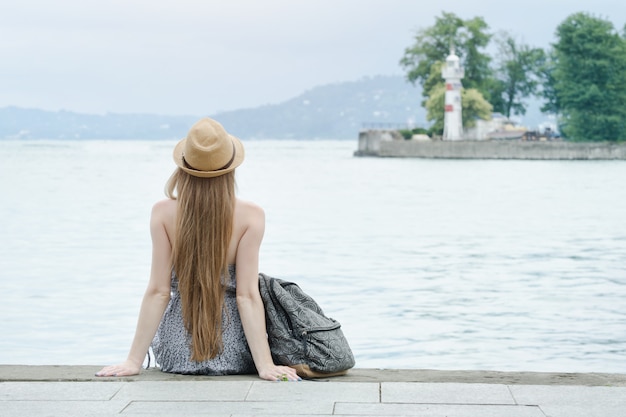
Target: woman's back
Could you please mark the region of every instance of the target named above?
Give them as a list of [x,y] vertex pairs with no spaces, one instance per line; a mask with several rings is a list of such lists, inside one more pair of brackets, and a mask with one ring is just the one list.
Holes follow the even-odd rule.
[[[246,244],[246,239],[242,239],[248,230],[252,230],[264,222],[262,209],[250,202],[237,200],[234,207],[232,236],[227,250],[228,277],[222,277],[225,284],[221,328],[222,349],[216,356],[200,361],[191,361],[191,338],[184,328],[181,298],[178,289],[178,279],[174,272],[172,276],[172,295],[151,345],[157,361],[163,371],[184,374],[199,374],[216,375],[250,373],[255,371],[253,359],[247,344],[236,302],[238,248],[241,243]],[[177,215],[179,208],[177,200],[167,199],[155,204],[155,209],[170,240],[170,246],[176,244],[172,238],[176,236]],[[250,274],[245,265],[241,265],[243,286],[245,287],[245,275]]]
[[[236,265],[238,247],[242,237],[249,228],[259,227],[264,225],[264,213],[261,207],[251,202],[239,199],[236,199],[234,210],[233,221],[232,234],[227,253],[227,265]],[[153,215],[158,215],[167,234],[170,246],[174,248],[174,241],[176,234],[176,219],[178,208],[178,200],[166,199],[155,204]]]

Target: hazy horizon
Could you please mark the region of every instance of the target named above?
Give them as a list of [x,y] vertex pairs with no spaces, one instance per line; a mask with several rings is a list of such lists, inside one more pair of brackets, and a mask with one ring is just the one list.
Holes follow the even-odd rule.
[[535,0],[507,5],[491,0],[470,4],[461,0],[443,0],[434,5],[405,0],[305,0],[301,2],[237,0],[206,3],[191,0],[149,2],[144,0],[92,3],[70,0],[49,3],[42,0],[26,0],[3,7],[0,17],[0,107],[12,106],[55,111],[62,110],[92,114],[121,113],[181,115],[209,114],[282,102],[318,86],[339,82],[354,81],[371,76],[404,74],[398,63],[406,48],[410,46],[418,29],[431,26],[442,11],[452,12],[465,19],[482,16],[493,34],[504,30],[531,46],[546,47],[553,42],[555,28],[570,14],[583,11],[612,21],[618,31],[622,31],[626,18],[626,4],[612,0],[587,0],[540,2]]

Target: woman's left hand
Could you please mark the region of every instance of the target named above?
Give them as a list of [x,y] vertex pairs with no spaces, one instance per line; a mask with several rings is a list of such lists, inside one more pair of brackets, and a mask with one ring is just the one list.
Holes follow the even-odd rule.
[[297,375],[296,370],[290,367],[286,366],[272,365],[274,366],[269,367],[266,369],[259,371],[259,377],[265,380],[272,381],[299,381],[302,379]]

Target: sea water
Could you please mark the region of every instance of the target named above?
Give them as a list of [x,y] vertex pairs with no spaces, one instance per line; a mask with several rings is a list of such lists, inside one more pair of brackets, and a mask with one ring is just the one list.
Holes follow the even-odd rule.
[[[245,141],[247,159],[237,172],[238,194],[264,207],[267,222],[259,269],[267,274],[296,282],[319,302],[329,316],[339,320],[354,351],[358,367],[581,372],[626,372],[626,161],[433,160],[353,157],[356,141],[267,141]],[[163,186],[174,168],[171,156],[174,141],[0,141],[0,287],[2,320],[0,324],[0,364],[107,364],[125,359],[132,338],[140,302],[149,274],[151,247],[148,224],[152,204],[163,197]]]

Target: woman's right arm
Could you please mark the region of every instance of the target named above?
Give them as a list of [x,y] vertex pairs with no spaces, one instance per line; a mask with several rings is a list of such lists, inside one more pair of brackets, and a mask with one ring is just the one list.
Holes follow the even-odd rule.
[[171,255],[172,249],[165,226],[166,221],[170,215],[171,203],[166,200],[157,203],[153,207],[150,224],[150,229],[152,241],[152,263],[149,283],[144,295],[140,311],[134,338],[126,361],[119,364],[105,367],[96,374],[96,376],[128,376],[140,373],[143,362],[151,342],[155,334],[161,319],[170,299],[171,271]]
[[249,205],[245,214],[248,221],[246,229],[239,242],[236,259],[237,303],[245,335],[257,370],[260,378],[273,381],[285,379],[296,381],[300,379],[294,369],[286,366],[276,365],[273,361],[267,337],[264,305],[259,292],[258,271],[260,245],[263,237],[265,225],[265,219],[263,210],[259,206]]

